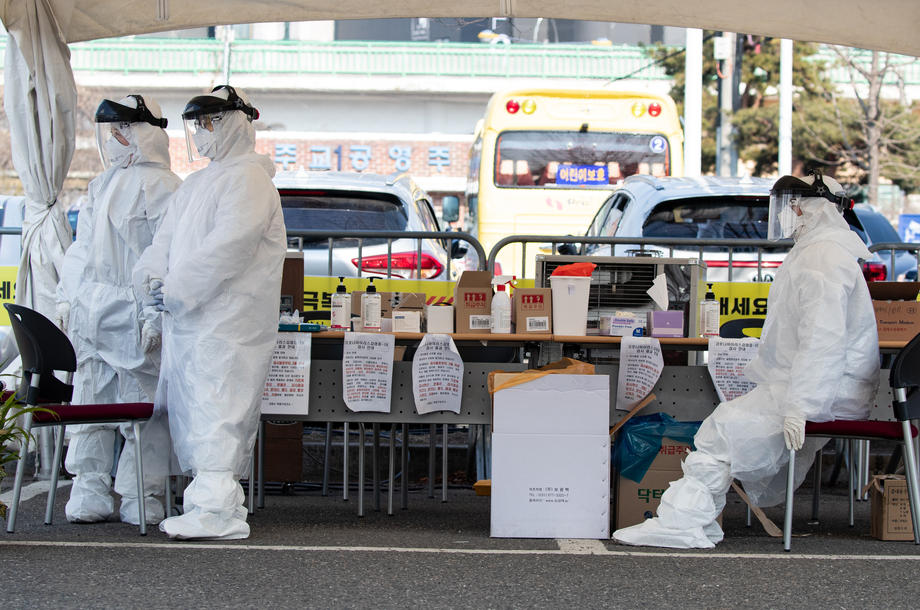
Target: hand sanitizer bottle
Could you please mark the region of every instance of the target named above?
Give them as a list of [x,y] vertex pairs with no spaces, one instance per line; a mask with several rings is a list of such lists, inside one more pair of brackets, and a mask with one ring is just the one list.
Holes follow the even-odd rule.
[[364,331],[373,332],[379,332],[381,329],[381,295],[376,291],[376,287],[373,283],[374,278],[370,278],[370,283],[367,288],[361,299],[361,312]]
[[340,284],[336,287],[336,291],[331,297],[331,305],[330,326],[332,330],[346,331],[351,329],[351,299],[344,284],[344,277],[340,276]]
[[715,296],[712,290],[712,283],[708,283],[708,289],[704,299],[700,304],[700,334],[704,337],[716,337],[720,336],[720,307],[719,302],[715,300]]

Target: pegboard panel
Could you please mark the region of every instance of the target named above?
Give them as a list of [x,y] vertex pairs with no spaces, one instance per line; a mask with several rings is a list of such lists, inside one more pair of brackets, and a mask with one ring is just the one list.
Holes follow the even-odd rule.
[[[311,362],[309,415],[302,417],[283,416],[284,419],[298,419],[323,422],[408,423],[438,424],[442,423],[491,424],[491,403],[487,383],[489,372],[498,369],[509,372],[520,371],[527,368],[525,364],[503,363],[464,363],[464,382],[460,413],[438,412],[422,415],[416,413],[412,388],[412,361],[394,362],[391,408],[391,413],[353,412],[346,407],[342,395],[342,365],[340,360],[315,360]],[[279,419],[272,415],[264,419]]]
[[[681,421],[694,421],[701,420],[708,416],[720,402],[706,366],[665,366],[653,392],[657,399],[639,413],[644,415],[659,412],[663,412]],[[894,420],[892,408],[892,393],[888,382],[889,370],[882,370],[875,404],[869,414],[869,419]],[[610,375],[611,423],[618,421],[627,412],[615,410],[618,367],[614,365],[596,367],[596,372]]]
[[[310,407],[308,416],[262,416],[268,420],[298,420],[320,422],[408,423],[431,424],[491,424],[491,400],[488,392],[487,381],[489,372],[495,370],[511,372],[525,370],[526,364],[465,362],[463,394],[460,413],[441,412],[419,415],[415,410],[411,381],[411,362],[395,361],[390,413],[355,413],[347,409],[342,398],[342,366],[340,360],[315,360],[311,362],[310,385]],[[681,421],[698,421],[708,416],[720,402],[705,366],[666,366],[654,390],[657,399],[644,409],[641,414],[664,412]],[[888,382],[888,370],[880,372],[880,380],[876,403],[870,414],[871,419],[894,420],[891,405],[892,395]],[[608,375],[610,382],[610,423],[616,423],[627,412],[615,410],[618,369],[617,365],[598,365],[596,373]]]

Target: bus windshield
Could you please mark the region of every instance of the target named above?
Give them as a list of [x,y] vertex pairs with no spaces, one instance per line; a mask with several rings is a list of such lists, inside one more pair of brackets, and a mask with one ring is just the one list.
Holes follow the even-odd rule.
[[662,176],[670,174],[670,153],[668,139],[658,134],[648,134],[541,130],[537,131],[506,131],[499,134],[496,142],[494,172],[494,185],[501,187],[528,187],[565,188],[593,186],[605,187],[633,174],[640,173]]

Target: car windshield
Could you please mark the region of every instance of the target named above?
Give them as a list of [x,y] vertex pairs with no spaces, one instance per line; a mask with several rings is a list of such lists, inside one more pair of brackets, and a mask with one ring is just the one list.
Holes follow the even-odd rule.
[[499,134],[496,145],[494,184],[504,187],[528,187],[565,188],[598,186],[606,187],[632,174],[641,173],[662,176],[669,174],[669,152],[667,139],[661,135],[591,132],[547,131],[509,131]]
[[[897,242],[902,242],[901,238],[897,232],[887,219],[881,214],[857,212],[857,216],[869,237],[868,243]],[[866,242],[866,236],[857,231],[861,238]]]
[[[644,237],[713,239],[766,239],[768,224],[768,199],[759,197],[713,197],[691,198],[665,202],[656,206],[645,220],[642,233]],[[712,247],[714,251],[720,248]]]
[[[281,191],[281,199],[285,223],[288,230],[304,230],[308,229],[329,230],[354,230],[403,231],[407,230],[408,220],[405,208],[397,197],[383,193],[375,193],[348,191],[302,190],[300,191]],[[328,246],[328,240],[319,240],[303,244],[307,248],[323,248]],[[364,239],[364,245],[386,243],[385,239]]]

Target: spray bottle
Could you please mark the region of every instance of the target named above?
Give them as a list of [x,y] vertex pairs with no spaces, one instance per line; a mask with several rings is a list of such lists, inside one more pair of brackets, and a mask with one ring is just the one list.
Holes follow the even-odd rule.
[[511,301],[510,296],[506,288],[512,284],[512,278],[508,276],[494,276],[491,283],[497,289],[491,300],[491,333],[496,334],[511,334]]
[[377,332],[381,331],[381,295],[376,291],[376,287],[373,282],[374,278],[370,278],[370,282],[365,293],[361,297],[361,314],[364,331]]
[[720,305],[715,299],[714,293],[712,289],[712,283],[708,283],[708,289],[704,299],[700,304],[700,334],[704,337],[718,337],[720,334]]
[[340,284],[336,287],[336,291],[331,297],[331,306],[330,325],[332,330],[350,330],[351,306],[351,299],[344,284],[344,276],[339,276]]

